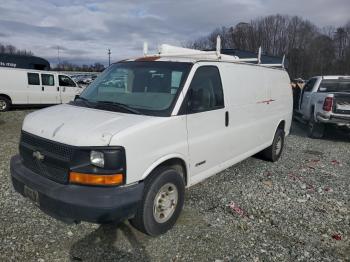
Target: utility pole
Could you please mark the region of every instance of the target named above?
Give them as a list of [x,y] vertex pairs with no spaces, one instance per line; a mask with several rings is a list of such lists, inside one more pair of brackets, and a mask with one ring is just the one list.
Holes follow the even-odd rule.
[[61,47],[57,46],[57,53],[58,63],[59,66],[60,62],[60,56],[59,58],[60,52],[60,48]]
[[108,54],[107,52],[109,59],[109,67],[110,65],[110,61],[111,51],[112,50],[108,49]]
[[59,70],[60,66],[60,48],[61,47],[57,46],[57,56],[58,62],[57,67]]

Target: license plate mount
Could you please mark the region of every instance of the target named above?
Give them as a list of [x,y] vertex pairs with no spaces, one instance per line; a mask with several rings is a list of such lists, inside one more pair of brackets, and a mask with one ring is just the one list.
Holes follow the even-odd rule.
[[337,110],[350,111],[350,104],[336,104],[336,106]]
[[38,206],[40,205],[39,199],[39,195],[37,191],[30,188],[25,185],[24,186],[24,195],[28,198]]

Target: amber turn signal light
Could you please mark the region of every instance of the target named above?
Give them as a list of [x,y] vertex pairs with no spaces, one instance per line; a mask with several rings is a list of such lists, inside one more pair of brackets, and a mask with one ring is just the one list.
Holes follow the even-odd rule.
[[89,174],[74,172],[70,172],[69,181],[71,183],[77,184],[92,185],[119,185],[123,183],[123,175],[121,174],[99,175],[101,174]]

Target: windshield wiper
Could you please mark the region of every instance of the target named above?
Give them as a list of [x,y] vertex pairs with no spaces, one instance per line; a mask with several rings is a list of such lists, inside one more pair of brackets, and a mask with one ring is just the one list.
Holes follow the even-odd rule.
[[89,100],[85,98],[78,95],[78,97],[77,95],[75,100],[78,99],[85,101],[87,101]]
[[80,96],[76,96],[76,98],[72,101],[68,103],[70,104],[75,105],[78,103],[76,102],[81,103],[82,103],[87,106],[89,107],[93,107],[93,103],[89,100],[85,98]]
[[120,103],[116,102],[108,101],[97,101],[97,106],[101,105],[110,106],[114,107],[120,110],[120,109],[135,114],[143,114],[140,111],[125,104]]

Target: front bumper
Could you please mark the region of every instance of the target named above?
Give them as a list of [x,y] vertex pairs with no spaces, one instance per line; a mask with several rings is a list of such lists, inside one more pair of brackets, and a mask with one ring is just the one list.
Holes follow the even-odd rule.
[[22,163],[19,154],[11,158],[10,166],[12,182],[15,190],[26,197],[25,187],[37,193],[37,204],[41,210],[53,217],[68,223],[84,221],[96,223],[118,222],[131,217],[135,214],[138,204],[142,199],[144,184],[140,183],[128,186],[112,187],[104,187],[73,185],[66,185],[55,182],[39,175],[26,168]]
[[349,126],[350,128],[350,115],[334,114],[329,114],[323,115],[325,114],[318,113],[316,116],[317,120],[322,123],[327,123],[340,125]]

